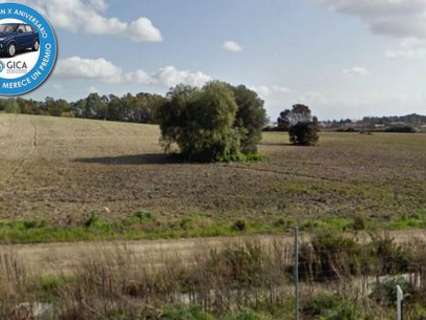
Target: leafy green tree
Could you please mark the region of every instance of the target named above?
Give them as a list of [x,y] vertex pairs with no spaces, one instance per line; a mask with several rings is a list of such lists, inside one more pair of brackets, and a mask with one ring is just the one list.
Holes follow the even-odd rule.
[[291,126],[289,130],[290,140],[293,144],[300,145],[308,146],[317,144],[319,140],[318,130],[318,126],[311,122],[300,122],[295,125]]
[[47,97],[45,101],[45,108],[47,109],[47,113],[48,115],[60,117],[61,116],[65,113],[69,113],[70,111],[70,106],[68,102],[66,100],[62,99],[55,100],[55,99],[48,97]]
[[16,99],[7,99],[5,103],[4,109],[6,113],[20,113],[21,111],[20,107]]
[[288,109],[283,111],[278,119],[278,128],[282,131],[288,131],[290,136],[290,140],[293,144],[300,145],[316,145],[319,140],[319,122],[317,117],[312,115],[311,109],[307,106],[302,104],[297,104],[292,107],[292,110]]
[[312,122],[313,120],[312,113],[309,107],[305,105],[301,104],[295,104],[291,110],[287,109],[282,112],[277,120],[278,128],[283,131],[287,131],[293,126],[301,122]]
[[105,96],[101,96],[97,93],[92,93],[86,98],[80,100],[73,104],[72,108],[74,114],[78,117],[90,119],[107,119],[107,108],[108,98]]
[[210,82],[201,89],[180,85],[168,93],[168,102],[161,107],[159,115],[162,138],[165,147],[168,151],[175,142],[178,146],[181,154],[186,160],[205,161],[230,161],[239,160],[241,156],[240,147],[242,131],[234,126],[238,109],[233,93],[226,84],[219,82]]
[[16,101],[19,105],[20,111],[23,114],[31,114],[40,115],[45,114],[45,109],[44,104],[45,103],[32,100],[33,99],[28,100],[21,98],[17,98]]
[[287,109],[283,111],[280,114],[279,118],[277,119],[278,129],[281,131],[287,131],[289,130],[291,125],[290,120],[290,118],[291,110]]
[[266,111],[264,107],[264,101],[258,96],[256,92],[251,90],[241,84],[240,86],[235,87],[231,87],[233,91],[238,109],[236,116],[235,126],[241,130],[244,134],[244,135],[241,141],[241,151],[244,153],[257,153],[257,146],[262,138],[262,130],[267,123],[267,118]]
[[108,96],[108,101],[107,110],[108,120],[117,121],[118,121],[122,120],[121,113],[121,106],[122,106],[120,97],[119,97],[112,94]]

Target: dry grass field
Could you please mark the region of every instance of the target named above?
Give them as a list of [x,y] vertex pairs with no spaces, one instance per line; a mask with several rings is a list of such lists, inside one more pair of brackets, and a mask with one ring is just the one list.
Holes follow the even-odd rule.
[[160,131],[157,126],[47,117],[0,114],[0,218],[6,221],[35,219],[61,225],[81,224],[94,212],[109,220],[119,219],[139,211],[149,212],[160,221],[179,221],[183,225],[186,217],[202,217],[201,228],[213,221],[244,219],[251,221],[277,221],[285,224],[284,219],[306,219],[324,217],[349,217],[361,215],[385,221],[398,217],[418,217],[426,215],[426,134],[383,134],[365,135],[345,133],[322,133],[319,147],[300,147],[290,146],[286,133],[266,133],[259,150],[265,159],[255,163],[217,164],[199,164],[179,163],[164,155],[159,144]]

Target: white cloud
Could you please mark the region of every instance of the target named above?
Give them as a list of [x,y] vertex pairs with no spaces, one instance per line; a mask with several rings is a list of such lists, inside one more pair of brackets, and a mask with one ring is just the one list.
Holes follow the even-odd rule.
[[140,17],[129,25],[128,30],[130,39],[131,39],[137,42],[146,41],[157,42],[162,40],[162,36],[160,30],[156,28],[148,18],[144,17]]
[[65,78],[76,79],[91,79],[100,80],[104,82],[113,83],[122,82],[122,70],[109,61],[103,58],[93,59],[84,59],[77,56],[67,58],[59,61],[57,67],[55,71],[55,75]]
[[279,99],[283,96],[286,95],[292,91],[289,88],[277,85],[268,86],[264,85],[259,85],[261,86],[254,86],[250,87],[250,89],[258,93],[259,96],[263,99],[270,99],[272,100]]
[[400,42],[399,48],[388,50],[386,52],[386,57],[392,59],[403,58],[407,59],[424,58],[426,57],[426,39],[411,38],[407,38]]
[[89,4],[96,9],[102,12],[105,12],[107,10],[108,6],[108,4],[104,1],[106,0],[88,0]]
[[290,89],[286,87],[278,86],[274,85],[273,87],[272,85],[272,90],[275,92],[283,94],[287,94],[292,91]]
[[366,68],[358,66],[352,66],[354,67],[343,69],[342,71],[344,74],[356,76],[365,76],[370,75],[370,73]]
[[224,49],[230,52],[239,52],[243,51],[243,50],[242,46],[238,43],[234,41],[226,41],[223,46]]
[[403,58],[408,59],[412,59],[425,58],[426,56],[426,46],[425,48],[409,49],[405,49],[387,50],[386,53],[386,57],[392,59]]
[[[162,36],[160,31],[147,17],[140,17],[136,20],[132,22],[126,22],[114,17],[110,17],[104,16],[108,6],[105,0],[18,0],[17,2],[27,4],[35,8],[47,16],[54,26],[74,32],[84,32],[89,34],[104,35],[113,35],[128,38],[134,41],[139,42],[147,41],[154,42],[162,41]],[[9,0],[0,0],[0,3],[9,2]]]
[[137,70],[133,72],[126,73],[123,78],[124,82],[134,83],[151,84],[155,84],[156,82],[154,78],[153,78],[143,70]]
[[359,17],[370,29],[373,33],[387,35],[402,38],[413,37],[426,38],[426,0],[315,0],[328,6],[338,12]]
[[213,79],[211,77],[201,72],[192,72],[184,70],[179,70],[172,66],[167,66],[160,69],[153,77],[155,80],[161,83],[170,87],[176,86],[176,85],[181,83],[193,86],[201,86]]
[[179,70],[173,66],[166,66],[160,69],[155,73],[151,75],[142,70],[124,73],[122,69],[111,62],[103,58],[93,59],[86,59],[76,56],[60,60],[55,71],[55,75],[62,78],[71,79],[82,79],[95,80],[106,83],[137,83],[150,85],[155,84],[170,87],[176,86],[178,84],[185,84],[193,86],[201,86],[213,79],[211,77],[199,71],[193,72],[186,70]]

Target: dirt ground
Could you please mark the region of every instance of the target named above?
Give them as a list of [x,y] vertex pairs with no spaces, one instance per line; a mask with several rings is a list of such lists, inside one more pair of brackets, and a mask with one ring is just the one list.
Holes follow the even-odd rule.
[[80,223],[93,211],[112,218],[131,214],[139,210],[149,210],[165,219],[178,217],[191,213],[202,213],[214,217],[235,215],[256,217],[281,216],[312,217],[324,214],[346,214],[363,213],[385,217],[395,214],[409,214],[426,209],[426,134],[376,134],[372,135],[323,133],[319,147],[307,148],[290,146],[285,133],[267,133],[259,147],[266,160],[255,163],[223,164],[194,164],[176,163],[163,154],[159,141],[160,134],[158,126],[35,116],[0,114],[0,219],[44,219],[57,223]]

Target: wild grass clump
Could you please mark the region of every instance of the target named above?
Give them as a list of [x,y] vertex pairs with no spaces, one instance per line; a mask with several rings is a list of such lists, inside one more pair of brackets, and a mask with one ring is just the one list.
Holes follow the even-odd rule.
[[30,283],[28,274],[19,258],[12,250],[0,250],[0,251],[0,319],[17,320],[21,320],[17,311],[17,306],[26,301],[24,300],[31,297],[27,290]]
[[300,251],[300,272],[302,279],[308,279],[314,281],[326,281],[347,278],[357,276],[378,276],[399,274],[408,272],[410,268],[410,262],[413,256],[412,250],[404,246],[397,244],[395,240],[385,235],[384,236],[371,234],[371,241],[365,244],[354,238],[347,235],[327,232],[322,232],[315,235],[309,242],[302,244]]
[[316,296],[311,299],[305,306],[303,311],[305,315],[311,318],[325,320],[359,320],[366,319],[362,312],[360,307],[355,303],[340,296],[335,294],[324,294],[324,293]]
[[361,246],[355,240],[333,233],[321,233],[313,237],[310,242],[302,245],[300,251],[300,273],[302,278],[317,281],[322,281],[342,278],[356,273],[360,268],[362,253]]

